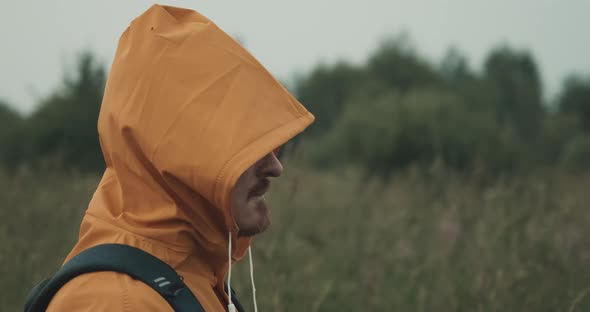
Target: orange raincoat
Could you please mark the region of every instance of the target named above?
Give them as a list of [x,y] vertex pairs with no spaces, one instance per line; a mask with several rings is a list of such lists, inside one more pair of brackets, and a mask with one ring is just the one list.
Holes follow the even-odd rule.
[[[256,59],[211,21],[195,11],[167,6],[154,5],[131,23],[120,39],[107,84],[98,123],[99,136],[107,168],[83,218],[78,242],[65,261],[88,248],[103,243],[120,243],[137,247],[154,255],[174,267],[207,311],[225,311],[228,297],[223,290],[223,284],[228,268],[228,233],[233,232],[233,260],[238,262],[250,245],[250,239],[236,237],[237,228],[229,207],[229,194],[237,179],[248,167],[298,134],[313,122],[314,118]],[[111,272],[99,272],[82,275],[72,280],[59,291],[50,304],[48,311],[172,311],[167,302],[148,286],[123,274]]]

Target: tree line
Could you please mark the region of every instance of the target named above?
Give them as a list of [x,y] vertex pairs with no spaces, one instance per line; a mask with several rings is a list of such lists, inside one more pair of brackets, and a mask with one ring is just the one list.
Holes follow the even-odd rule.
[[[489,51],[481,70],[474,70],[460,51],[451,48],[439,63],[431,62],[418,53],[407,36],[398,36],[384,41],[361,65],[344,61],[319,65],[297,79],[291,89],[299,100],[317,117],[316,123],[296,141],[303,142],[308,163],[321,168],[350,165],[364,168],[368,174],[385,176],[409,166],[429,166],[436,162],[454,170],[469,172],[476,170],[492,173],[511,173],[546,167],[575,171],[590,169],[590,165],[586,160],[590,155],[590,77],[572,75],[566,79],[556,97],[544,100],[542,80],[535,59],[529,51],[515,49],[503,44]],[[102,171],[104,165],[97,136],[96,123],[107,75],[106,69],[89,51],[79,57],[78,65],[57,89],[37,103],[36,110],[26,117],[18,113],[8,103],[0,102],[0,165],[7,171],[29,168],[73,169],[79,171]]]

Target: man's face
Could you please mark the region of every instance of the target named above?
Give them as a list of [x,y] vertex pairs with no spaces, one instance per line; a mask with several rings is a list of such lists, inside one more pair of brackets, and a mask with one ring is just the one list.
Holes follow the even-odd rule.
[[283,166],[273,152],[271,152],[258,161],[244,172],[237,181],[230,195],[232,213],[235,221],[239,228],[239,236],[252,236],[266,230],[271,225],[271,212],[264,196],[269,189],[270,185],[269,177],[278,177],[282,174]]

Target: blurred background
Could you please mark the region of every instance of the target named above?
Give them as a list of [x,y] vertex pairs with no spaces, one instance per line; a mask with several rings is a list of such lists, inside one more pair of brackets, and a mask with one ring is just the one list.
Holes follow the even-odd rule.
[[[582,0],[467,1],[299,1],[286,3],[275,1],[165,1],[161,3],[192,8],[206,15],[241,42],[317,116],[317,122],[282,154],[286,172],[275,184],[271,196],[275,226],[254,243],[259,306],[266,311],[590,311],[590,216],[588,212],[590,171],[590,2]],[[108,72],[119,36],[132,19],[148,8],[153,1],[3,1],[0,13],[0,306],[3,311],[21,311],[25,294],[35,283],[55,272],[76,240],[81,217],[104,169],[95,126]],[[239,264],[235,285],[243,303],[250,304],[247,265]]]

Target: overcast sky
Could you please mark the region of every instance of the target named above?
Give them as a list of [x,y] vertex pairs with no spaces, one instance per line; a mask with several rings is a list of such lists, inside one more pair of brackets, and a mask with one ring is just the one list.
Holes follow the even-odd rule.
[[[479,69],[487,52],[500,43],[507,43],[517,48],[525,48],[532,51],[539,65],[548,94],[552,95],[560,88],[562,79],[568,74],[574,72],[590,74],[590,0],[385,0],[381,1],[313,0],[281,1],[277,0],[207,1],[162,1],[158,3],[192,8],[207,16],[227,32],[238,37],[255,56],[278,78],[288,80],[296,73],[305,73],[317,63],[343,59],[358,63],[363,62],[371,51],[375,49],[382,38],[405,30],[410,34],[419,51],[433,62],[438,62],[450,46],[455,46],[467,55],[472,66]],[[86,48],[96,52],[104,63],[110,65],[118,38],[131,20],[149,7],[155,1],[139,0],[1,0],[0,13],[0,98],[6,100],[23,112],[31,112],[37,99],[44,96],[59,84],[64,71],[75,63],[77,53]]]

